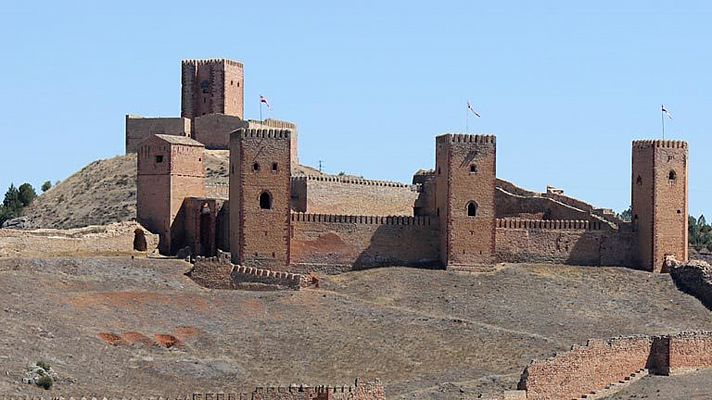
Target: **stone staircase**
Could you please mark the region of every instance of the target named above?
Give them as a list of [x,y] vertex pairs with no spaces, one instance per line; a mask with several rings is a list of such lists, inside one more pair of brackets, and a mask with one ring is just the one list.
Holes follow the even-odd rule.
[[617,392],[648,375],[650,371],[647,369],[640,369],[634,373],[615,383],[611,383],[602,389],[585,394],[580,397],[571,400],[595,400],[602,399]]

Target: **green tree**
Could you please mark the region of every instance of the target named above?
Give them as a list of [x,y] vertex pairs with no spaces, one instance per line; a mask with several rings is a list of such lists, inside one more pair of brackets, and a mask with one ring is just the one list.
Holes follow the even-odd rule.
[[619,215],[619,218],[623,220],[628,222],[632,221],[632,206],[629,206],[626,210],[622,211]]
[[31,184],[25,183],[18,188],[19,198],[22,204],[23,208],[29,205],[37,196],[35,191]]
[[42,184],[41,189],[43,193],[47,191],[52,187],[52,183],[49,181],[47,181]]
[[12,183],[6,193],[3,201],[3,205],[7,212],[19,213],[23,206],[20,196],[19,190]]
[[8,220],[16,217],[16,214],[3,205],[0,205],[0,228],[4,222]]

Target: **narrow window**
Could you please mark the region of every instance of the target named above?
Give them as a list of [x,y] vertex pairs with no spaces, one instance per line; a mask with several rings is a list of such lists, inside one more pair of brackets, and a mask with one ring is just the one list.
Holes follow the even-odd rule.
[[260,201],[260,208],[263,209],[272,209],[272,200],[271,195],[267,192],[263,192],[260,196],[259,203]]
[[467,215],[470,217],[475,217],[477,213],[477,203],[473,201],[472,201],[467,204]]
[[636,184],[641,185],[642,183],[642,177],[639,175],[636,180]]
[[231,80],[230,83],[231,87],[233,84],[233,80]]
[[477,166],[475,164],[471,164],[473,165],[470,165],[470,173],[473,174],[477,172]]
[[277,172],[278,170],[278,163],[274,162],[273,164],[272,162],[272,170],[273,172]]
[[260,166],[259,163],[254,163],[253,166],[253,170],[254,172],[258,172],[260,170]]
[[163,155],[156,155],[155,158],[155,162],[158,163],[162,163],[163,161]]
[[671,170],[668,177],[670,181],[672,181],[676,180],[676,172],[673,170]]

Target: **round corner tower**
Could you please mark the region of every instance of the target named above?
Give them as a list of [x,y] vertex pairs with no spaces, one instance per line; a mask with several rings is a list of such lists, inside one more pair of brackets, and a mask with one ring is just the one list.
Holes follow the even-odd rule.
[[642,140],[632,142],[632,202],[633,226],[637,234],[640,264],[643,269],[656,272],[661,272],[667,255],[673,256],[679,261],[686,261],[688,257],[688,176],[687,170],[688,160],[688,144],[683,141],[659,140]]

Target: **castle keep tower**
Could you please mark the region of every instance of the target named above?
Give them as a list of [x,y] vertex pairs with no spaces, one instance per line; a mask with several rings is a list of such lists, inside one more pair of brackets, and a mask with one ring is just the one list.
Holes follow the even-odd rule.
[[688,147],[685,141],[653,140],[633,141],[632,148],[632,208],[634,229],[637,231],[639,244],[639,259],[643,269],[660,273],[666,255],[672,255],[681,262],[688,259],[688,188],[687,169]]
[[440,238],[441,261],[445,266],[493,263],[495,253],[495,196],[496,174],[496,141],[493,135],[478,135],[448,134],[436,137],[436,162],[435,175],[436,197],[436,214],[439,218],[441,231]]
[[187,137],[168,135],[153,135],[142,143],[138,151],[137,168],[137,221],[151,231],[160,235],[159,250],[162,254],[173,254],[183,241],[183,222],[176,220],[186,197],[205,197],[204,145]]
[[244,112],[244,77],[243,64],[235,61],[220,59],[213,59],[209,60],[183,60],[182,65],[182,104],[181,117],[192,119],[199,116],[211,114],[222,114],[236,116],[243,120]]
[[233,263],[246,266],[263,267],[278,270],[285,270],[290,263],[290,210],[291,188],[291,131],[286,129],[239,129],[231,134],[230,143],[230,246]]

